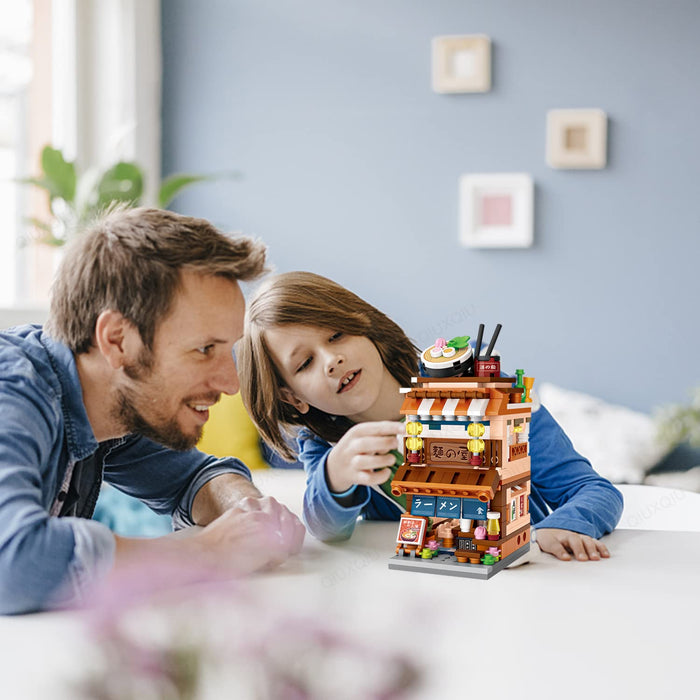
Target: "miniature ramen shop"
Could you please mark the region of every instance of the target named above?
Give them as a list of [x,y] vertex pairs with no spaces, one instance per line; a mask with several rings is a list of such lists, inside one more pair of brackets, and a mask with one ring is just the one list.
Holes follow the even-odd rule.
[[[389,562],[389,568],[487,579],[529,551],[530,523],[528,500],[530,489],[530,462],[528,442],[532,406],[529,395],[533,380],[517,369],[516,379],[500,375],[500,357],[493,350],[500,328],[499,323],[486,350],[475,357],[465,335],[447,342],[440,338],[421,354],[423,377],[413,378],[411,387],[400,390],[405,394],[401,412],[406,418],[403,461],[390,485],[394,496],[406,495],[406,512],[401,516],[395,555]],[[482,324],[474,347],[480,349],[483,330]]]

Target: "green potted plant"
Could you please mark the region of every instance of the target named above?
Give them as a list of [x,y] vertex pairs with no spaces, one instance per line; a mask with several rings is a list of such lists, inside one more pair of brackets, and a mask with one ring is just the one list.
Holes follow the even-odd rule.
[[[35,218],[28,219],[37,233],[35,240],[51,246],[63,246],[73,232],[116,202],[135,207],[141,205],[144,191],[144,175],[142,169],[135,162],[121,161],[104,171],[90,170],[78,175],[75,163],[66,160],[61,150],[46,145],[41,152],[41,173],[38,177],[23,179],[23,183],[39,187],[48,193],[52,221],[48,222]],[[158,192],[157,207],[165,208],[184,189],[196,183],[214,179],[212,175],[175,174],[166,178],[161,182]]]
[[693,390],[691,402],[683,404],[677,404],[665,407],[658,412],[660,437],[668,446],[673,447],[682,443],[686,442],[693,447],[700,447],[700,386]]

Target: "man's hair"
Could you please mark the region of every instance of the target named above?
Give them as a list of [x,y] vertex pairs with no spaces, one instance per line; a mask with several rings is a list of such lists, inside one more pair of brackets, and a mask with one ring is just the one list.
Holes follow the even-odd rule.
[[152,350],[154,338],[159,322],[169,313],[181,284],[181,271],[185,270],[212,276],[220,276],[232,281],[256,279],[264,270],[265,248],[262,243],[246,237],[229,237],[207,221],[157,209],[138,208],[112,210],[76,237],[67,250],[52,287],[48,332],[55,338],[63,342],[76,354],[87,352],[92,347],[97,317],[105,310],[117,311],[136,327],[147,350]]
[[338,441],[352,424],[347,418],[332,416],[313,407],[304,415],[282,400],[283,380],[270,355],[265,330],[291,324],[302,324],[369,338],[375,345],[385,366],[401,386],[407,386],[418,371],[417,349],[398,325],[377,309],[347,289],[324,277],[308,272],[291,272],[272,277],[264,283],[251,299],[246,316],[244,335],[237,347],[237,354],[242,400],[265,441],[287,460],[295,457],[289,441],[295,426],[304,426],[322,438],[331,442]]

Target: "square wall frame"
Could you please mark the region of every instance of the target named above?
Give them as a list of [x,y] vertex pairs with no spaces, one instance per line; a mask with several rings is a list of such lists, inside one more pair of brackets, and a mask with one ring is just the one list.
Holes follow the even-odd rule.
[[547,113],[546,159],[549,166],[558,169],[603,169],[607,164],[607,114],[599,109],[554,109]]
[[530,247],[533,242],[534,216],[534,184],[531,176],[526,173],[491,173],[463,175],[460,179],[460,241],[464,246],[472,248],[513,248]]
[[491,40],[487,35],[438,36],[432,39],[432,82],[433,90],[438,93],[457,93],[486,92],[491,89]]

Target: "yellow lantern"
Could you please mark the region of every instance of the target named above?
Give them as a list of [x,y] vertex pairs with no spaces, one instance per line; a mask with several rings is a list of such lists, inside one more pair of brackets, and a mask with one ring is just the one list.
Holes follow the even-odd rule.
[[476,454],[483,452],[485,448],[485,444],[483,440],[479,439],[472,439],[468,441],[467,446],[469,451]]
[[475,438],[480,438],[484,435],[485,431],[485,427],[482,423],[478,423],[470,423],[467,428],[467,432],[470,437]]
[[408,437],[406,440],[406,446],[408,450],[413,451],[417,451],[421,450],[423,443],[422,439],[418,437]]
[[406,424],[406,430],[407,434],[412,435],[421,435],[423,428],[422,423],[413,421]]

